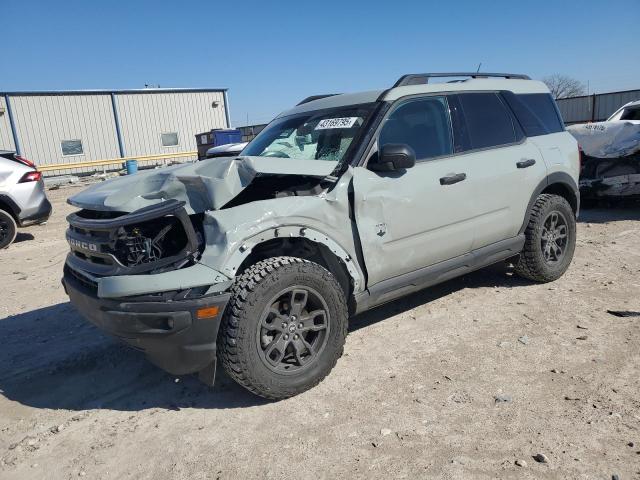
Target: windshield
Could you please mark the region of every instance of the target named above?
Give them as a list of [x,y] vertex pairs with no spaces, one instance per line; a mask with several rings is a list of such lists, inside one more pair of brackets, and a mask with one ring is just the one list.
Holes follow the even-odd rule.
[[307,112],[277,119],[270,123],[242,152],[242,156],[255,156],[288,158],[302,160],[314,160],[340,162],[345,158],[355,140],[360,135],[364,125],[373,108],[372,104],[347,107]]

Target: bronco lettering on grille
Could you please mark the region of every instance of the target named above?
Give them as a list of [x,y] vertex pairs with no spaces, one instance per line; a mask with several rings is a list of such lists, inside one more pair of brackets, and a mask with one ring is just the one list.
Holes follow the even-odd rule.
[[98,246],[95,244],[87,242],[85,242],[70,238],[68,238],[68,241],[71,246],[74,247],[85,250],[96,252],[98,251]]

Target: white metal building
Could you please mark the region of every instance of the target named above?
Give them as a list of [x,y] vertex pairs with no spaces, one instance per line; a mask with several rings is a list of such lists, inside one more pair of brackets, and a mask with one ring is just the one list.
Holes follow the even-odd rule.
[[[195,134],[218,128],[229,128],[229,111],[226,89],[169,89],[152,88],[139,90],[113,90],[22,92],[0,92],[0,149],[13,150],[40,165],[73,164],[154,155],[167,155],[159,163],[169,160],[172,153],[179,154],[181,160],[194,158],[183,153],[196,151]],[[61,170],[46,169],[48,174],[54,174],[102,170],[93,166]]]

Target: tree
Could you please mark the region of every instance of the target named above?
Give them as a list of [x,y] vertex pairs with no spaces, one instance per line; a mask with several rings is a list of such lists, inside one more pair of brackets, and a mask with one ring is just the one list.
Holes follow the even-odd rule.
[[586,88],[584,84],[578,80],[568,76],[559,74],[555,74],[550,76],[543,78],[543,82],[547,85],[553,97],[557,99],[586,95]]

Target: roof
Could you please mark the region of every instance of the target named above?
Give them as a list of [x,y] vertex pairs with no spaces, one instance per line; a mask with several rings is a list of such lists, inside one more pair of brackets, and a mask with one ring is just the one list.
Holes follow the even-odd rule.
[[0,92],[0,96],[56,96],[79,95],[99,95],[122,94],[143,94],[166,93],[188,93],[211,92],[224,92],[229,89],[223,88],[144,88],[142,89],[98,89],[76,90],[58,90],[36,91],[12,91]]
[[333,95],[315,100],[300,104],[291,109],[281,113],[279,117],[291,115],[305,112],[352,105],[371,103],[377,101],[384,90],[375,90],[348,94],[343,94]]
[[506,90],[515,93],[549,93],[548,87],[541,81],[518,79],[478,78],[470,78],[470,79],[453,83],[435,83],[415,85],[409,85],[392,88],[385,93],[383,100],[388,101],[392,101],[405,96],[426,93],[470,91],[495,91]]
[[299,104],[295,107],[280,114],[279,117],[317,110],[382,101],[393,101],[406,96],[427,93],[470,91],[496,91],[505,90],[517,93],[550,93],[544,82],[520,78],[500,78],[490,77],[488,78],[470,78],[466,80],[453,82],[414,84],[395,87],[385,90],[378,90],[347,94],[333,95]]

